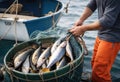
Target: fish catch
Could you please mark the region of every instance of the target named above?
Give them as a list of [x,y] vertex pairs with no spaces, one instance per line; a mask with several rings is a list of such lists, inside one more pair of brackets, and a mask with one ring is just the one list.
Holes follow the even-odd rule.
[[41,53],[41,45],[39,48],[35,50],[32,56],[32,62],[35,66],[36,65],[39,57]]
[[67,64],[67,60],[65,56],[64,56],[58,64],[57,62],[57,66],[56,69],[58,69],[65,66]]
[[24,61],[29,54],[33,51],[33,49],[29,49],[25,51],[18,55],[14,60],[14,67],[15,69],[19,67]]
[[73,55],[72,48],[70,44],[69,40],[67,40],[66,50],[68,58],[69,56],[72,62],[74,60]]
[[28,55],[22,66],[22,72],[24,73],[28,73],[30,68],[29,55]]
[[52,47],[51,50],[52,55],[53,53],[60,44],[66,37],[62,37],[60,38],[56,41],[55,42]]
[[[48,45],[47,41],[46,43],[42,42],[44,43],[41,42],[41,45],[36,46],[38,47],[33,49],[33,47],[29,48],[25,50],[21,50],[23,51],[14,58],[13,59],[14,63],[13,68],[16,70],[20,71],[24,73],[40,73],[49,72],[53,70],[57,70],[63,67],[71,62],[75,60],[73,52],[72,53],[73,46],[70,45],[73,43],[70,43],[70,39],[71,35],[66,35],[68,36],[65,36],[56,40],[53,44],[53,42],[49,43],[51,42],[48,43],[52,45],[50,45],[46,46],[47,43]],[[42,46],[42,45],[46,45],[44,46]]]
[[50,53],[51,47],[48,47],[47,49],[43,51],[43,52],[40,56],[37,62],[37,68],[39,68],[48,58],[49,56],[50,58],[51,52]]
[[47,68],[49,68],[61,59],[65,53],[65,49],[67,42],[65,41],[63,41],[58,47],[54,53],[52,55],[47,66]]

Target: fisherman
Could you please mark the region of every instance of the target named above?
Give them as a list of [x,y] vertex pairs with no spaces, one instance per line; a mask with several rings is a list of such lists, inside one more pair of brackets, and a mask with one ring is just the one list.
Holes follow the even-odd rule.
[[[120,0],[90,0],[90,1],[87,5],[78,21],[77,22],[76,21],[74,25],[70,30],[70,31],[73,35],[78,36],[83,35],[86,31],[97,30],[98,30],[98,35],[95,42],[93,53],[91,64],[92,68],[92,82],[112,82],[110,72],[111,69],[115,59],[120,49]],[[92,14],[97,8],[98,10],[98,20],[92,23],[88,24],[83,24],[83,23],[88,17],[92,15]]]

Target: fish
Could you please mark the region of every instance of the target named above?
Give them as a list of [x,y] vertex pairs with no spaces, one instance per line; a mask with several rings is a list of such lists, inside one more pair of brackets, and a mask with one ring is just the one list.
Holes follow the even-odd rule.
[[46,68],[42,68],[44,69],[40,69],[39,72],[40,74],[41,72],[41,74],[46,72],[50,72],[50,69]]
[[48,66],[45,64],[46,63],[42,64],[42,68],[46,68]]
[[39,57],[41,53],[41,46],[35,50],[32,56],[32,61],[33,65],[37,65],[37,62]]
[[25,73],[29,73],[30,68],[30,64],[29,59],[30,56],[28,55],[22,66],[22,72]]
[[58,63],[56,68],[57,70],[62,67],[66,65],[67,64],[67,60],[66,57],[63,57],[59,63]]
[[59,39],[55,41],[55,42],[52,46],[51,50],[51,54],[53,54],[53,53],[60,44],[65,38],[66,37],[60,37]]
[[49,56],[50,58],[51,52],[51,47],[48,47],[48,48],[44,50],[42,54],[40,56],[37,62],[37,68],[38,68],[46,61]]
[[65,42],[67,41],[63,41],[57,48],[55,51],[51,56],[49,62],[47,66],[47,68],[50,68],[52,66],[62,58],[65,53],[66,50],[65,49],[67,43]]
[[73,61],[74,60],[73,55],[72,48],[69,41],[71,39],[68,39],[67,42],[66,48],[67,56],[70,57],[71,61]]
[[37,71],[37,69],[35,65],[33,65],[32,60],[32,54],[30,57],[29,63],[30,61],[30,72],[32,73],[36,73]]
[[29,49],[23,52],[17,56],[15,57],[14,62],[14,68],[16,69],[23,63],[21,62],[25,62],[24,61],[29,54],[33,51],[33,49]]
[[49,60],[50,56],[46,61],[47,62],[45,62],[47,66],[49,62]]

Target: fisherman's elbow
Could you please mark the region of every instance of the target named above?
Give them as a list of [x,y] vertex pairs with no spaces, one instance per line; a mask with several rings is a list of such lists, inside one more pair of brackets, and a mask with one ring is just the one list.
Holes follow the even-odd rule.
[[114,26],[115,20],[112,18],[108,18],[107,17],[99,19],[100,25],[104,28],[110,28]]

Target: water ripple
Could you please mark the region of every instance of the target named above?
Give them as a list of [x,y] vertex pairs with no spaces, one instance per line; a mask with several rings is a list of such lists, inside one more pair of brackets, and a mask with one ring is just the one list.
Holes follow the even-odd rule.
[[[74,21],[78,20],[81,15],[83,10],[84,10],[85,7],[88,2],[88,0],[71,0],[70,4],[68,8],[68,13],[64,13],[58,24],[57,30],[62,30],[60,31],[59,32],[59,33],[64,35],[65,32],[72,27],[72,25],[76,22]],[[83,38],[85,42],[89,52],[89,55],[87,56],[85,56],[84,61],[84,70],[82,71],[87,71],[91,72],[91,67],[90,62],[91,60],[93,47],[95,39],[97,35],[97,31],[90,31],[85,33]],[[119,72],[120,68],[120,53],[119,53],[114,63],[111,71],[113,82],[119,82],[120,74],[120,70]],[[95,12],[92,16],[87,19],[89,20],[86,20],[84,24],[92,23],[92,22],[96,21],[98,17],[97,18],[98,14],[96,10]],[[59,0],[62,1],[65,5],[67,4],[69,0]]]

